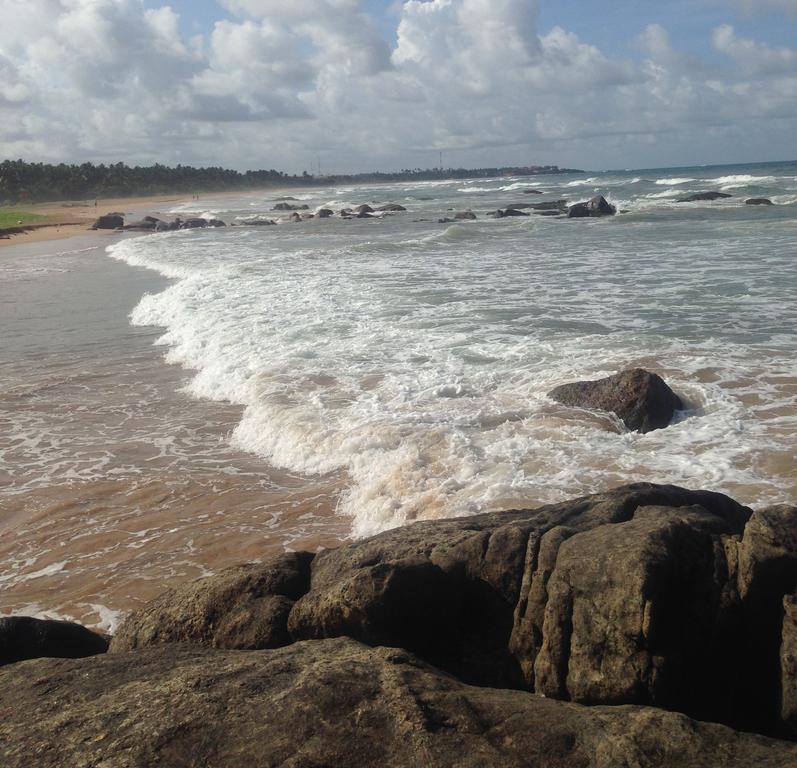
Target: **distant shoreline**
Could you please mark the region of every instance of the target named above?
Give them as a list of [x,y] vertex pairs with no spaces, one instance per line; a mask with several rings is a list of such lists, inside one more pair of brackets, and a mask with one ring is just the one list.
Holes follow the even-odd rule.
[[[89,229],[94,221],[101,215],[120,209],[127,213],[144,215],[158,213],[164,203],[178,204],[191,201],[190,195],[180,194],[102,198],[96,201],[92,200],[79,201],[69,200],[42,203],[18,204],[10,209],[18,209],[21,214],[34,214],[43,218],[11,229],[25,228],[23,232],[0,229],[0,249],[18,244],[62,240],[81,235],[93,235],[107,238],[112,232]],[[215,199],[267,194],[281,194],[296,187],[272,187],[241,191],[206,192],[207,196]],[[201,193],[197,202],[202,199]]]

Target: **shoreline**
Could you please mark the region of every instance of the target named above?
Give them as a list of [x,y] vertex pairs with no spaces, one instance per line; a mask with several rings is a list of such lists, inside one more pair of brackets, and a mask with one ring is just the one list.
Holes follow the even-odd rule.
[[58,201],[42,203],[16,204],[20,211],[46,217],[45,221],[37,221],[27,225],[20,225],[27,231],[5,235],[0,234],[0,249],[20,244],[64,240],[83,234],[93,236],[116,234],[115,230],[92,230],[91,225],[100,216],[116,210],[122,210],[126,213],[143,215],[163,213],[159,209],[164,203],[179,204],[190,202],[200,203],[204,199],[220,200],[268,194],[280,195],[290,190],[296,191],[297,187],[285,186],[232,191],[208,192],[193,201],[186,195],[173,194],[100,199],[93,201]]

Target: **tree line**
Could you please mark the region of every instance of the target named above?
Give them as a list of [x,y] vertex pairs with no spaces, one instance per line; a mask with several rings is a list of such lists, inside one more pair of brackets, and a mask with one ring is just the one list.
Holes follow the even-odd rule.
[[574,169],[560,169],[556,166],[537,166],[470,169],[407,169],[391,173],[380,172],[316,177],[305,172],[301,175],[291,175],[275,170],[251,170],[243,172],[217,167],[168,166],[157,164],[150,166],[129,166],[121,162],[114,164],[51,164],[26,162],[21,160],[5,160],[0,165],[0,201],[46,201],[138,196],[161,194],[244,190],[270,186],[303,185],[322,185],[357,182],[382,182],[472,178],[512,175],[530,175],[569,172]]

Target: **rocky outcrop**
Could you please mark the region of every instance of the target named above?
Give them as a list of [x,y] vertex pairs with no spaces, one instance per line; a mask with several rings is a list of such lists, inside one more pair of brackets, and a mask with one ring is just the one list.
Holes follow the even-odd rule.
[[494,218],[519,217],[529,216],[529,214],[523,211],[516,208],[509,208],[505,209],[498,209],[490,215]]
[[608,202],[603,196],[598,195],[588,201],[575,204],[568,209],[568,218],[596,217],[611,216],[616,215],[616,207]]
[[397,204],[391,203],[382,205],[376,208],[376,211],[383,212],[402,212],[407,210],[404,206]]
[[309,206],[307,204],[303,204],[295,205],[290,203],[282,202],[275,205],[272,210],[279,211],[291,211],[308,210]]
[[681,203],[686,202],[713,201],[719,199],[728,198],[732,197],[732,195],[725,193],[714,191],[709,191],[711,192],[698,193],[676,199],[676,202]]
[[614,768],[621,766],[713,768],[777,768],[797,762],[797,746],[694,721],[682,715],[643,707],[584,707],[523,692],[470,687],[437,670],[402,649],[369,648],[348,638],[298,643],[278,650],[237,652],[180,646],[162,647],[80,661],[39,660],[0,669],[0,728],[4,768],[61,768],[68,765],[147,766],[224,766],[228,768],[263,768],[274,766],[353,766],[360,768],[432,768],[492,766],[507,768]]
[[665,427],[671,422],[675,412],[684,408],[682,401],[659,376],[642,369],[631,369],[600,380],[576,382],[562,385],[548,393],[548,397],[565,405],[611,412],[615,413],[629,430],[645,433]]
[[28,659],[45,657],[64,658],[80,658],[105,653],[108,647],[108,642],[106,638],[80,625],[66,621],[44,620],[28,617],[0,617],[0,666]]
[[115,653],[156,644],[180,642],[193,642],[226,649],[259,649],[283,646],[291,641],[287,629],[288,616],[293,603],[309,589],[311,553],[287,553],[261,564],[251,564],[227,569],[214,576],[165,592],[142,609],[132,614],[122,625],[112,642],[110,652]]
[[208,221],[203,218],[195,218],[190,218],[183,221],[180,227],[181,229],[185,229],[204,228],[208,226]]
[[353,209],[355,214],[359,215],[362,214],[369,214],[374,213],[374,209],[370,205],[366,204],[361,204],[363,205],[358,206]]
[[116,229],[124,226],[124,219],[122,215],[114,213],[101,216],[96,220],[92,226],[92,229]]
[[770,206],[774,205],[772,201],[766,198],[753,198],[745,200],[745,205],[757,205]]
[[317,215],[320,218],[328,218],[334,216],[334,211],[330,209],[326,208],[322,208],[318,210]]
[[271,226],[276,225],[275,221],[271,219],[261,218],[251,218],[247,219],[244,219],[239,222],[240,225],[245,226]]

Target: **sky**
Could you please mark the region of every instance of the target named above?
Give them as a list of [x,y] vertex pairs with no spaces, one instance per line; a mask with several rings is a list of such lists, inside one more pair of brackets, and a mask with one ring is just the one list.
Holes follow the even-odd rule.
[[290,172],[340,173],[436,166],[441,152],[446,167],[554,164],[591,170],[668,167],[797,159],[797,0],[618,0],[609,4],[575,0],[170,0],[0,0],[0,158],[50,162],[109,162],[217,165],[240,169],[273,168]]

